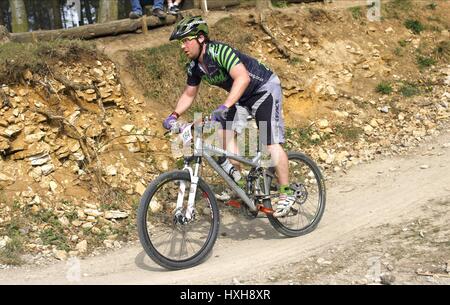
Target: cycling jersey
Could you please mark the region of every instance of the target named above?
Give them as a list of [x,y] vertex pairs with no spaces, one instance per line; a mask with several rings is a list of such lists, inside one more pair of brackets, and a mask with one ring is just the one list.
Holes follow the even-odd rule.
[[269,80],[273,73],[269,68],[255,59],[247,55],[242,53],[228,45],[220,42],[211,41],[206,44],[206,51],[203,58],[203,66],[199,64],[198,60],[192,61],[188,68],[188,72],[187,84],[191,86],[198,86],[202,80],[224,89],[230,93],[233,84],[233,80],[229,73],[231,69],[239,63],[243,63],[249,74],[251,82],[240,99],[239,104],[246,106],[252,106],[245,104],[255,92]]

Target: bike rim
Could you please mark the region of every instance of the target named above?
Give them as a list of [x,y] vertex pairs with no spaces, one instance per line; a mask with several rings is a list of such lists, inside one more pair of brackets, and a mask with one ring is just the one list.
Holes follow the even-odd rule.
[[[289,230],[294,231],[301,231],[305,230],[318,223],[317,219],[321,216],[323,207],[324,193],[324,189],[323,180],[321,176],[314,167],[301,158],[294,158],[289,158],[289,181],[290,185],[297,184],[298,188],[298,196],[296,196],[296,202],[292,207],[291,211],[287,216],[276,218],[277,221],[283,226]],[[276,208],[277,197],[276,199],[272,199],[272,206]]]
[[209,198],[208,193],[198,185],[196,194],[195,207],[196,215],[194,220],[186,224],[182,224],[174,222],[174,218],[176,205],[180,188],[180,182],[184,182],[186,186],[186,190],[183,199],[183,207],[182,214],[185,215],[187,207],[190,185],[190,180],[178,179],[167,180],[157,188],[151,197],[145,216],[145,224],[144,229],[149,242],[156,253],[158,257],[173,263],[181,263],[194,260],[198,256],[204,251],[213,235],[214,217]]

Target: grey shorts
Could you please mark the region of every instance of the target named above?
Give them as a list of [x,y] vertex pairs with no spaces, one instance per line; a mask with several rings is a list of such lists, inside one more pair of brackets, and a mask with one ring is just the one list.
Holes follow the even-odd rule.
[[237,103],[235,107],[230,108],[227,117],[227,121],[233,123],[226,125],[238,133],[241,133],[247,125],[247,119],[249,115],[253,116],[260,131],[266,133],[260,134],[263,143],[268,145],[275,144],[281,144],[285,142],[284,131],[284,124],[282,114],[282,98],[283,98],[280,79],[274,74],[270,79],[251,96],[249,100],[245,101],[244,105]]

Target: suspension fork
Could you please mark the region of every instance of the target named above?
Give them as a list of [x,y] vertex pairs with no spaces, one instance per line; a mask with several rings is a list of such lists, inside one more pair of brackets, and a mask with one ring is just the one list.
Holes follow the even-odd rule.
[[[193,170],[187,163],[183,169],[189,172],[191,180],[190,191],[189,189],[188,205],[186,209],[185,215],[184,215],[187,220],[191,220],[194,214],[195,206],[195,199],[199,178],[199,171],[201,163],[201,157],[195,157],[195,165]],[[176,210],[180,212],[183,208],[183,203],[186,190],[186,184],[185,180],[180,182],[180,187],[177,200]]]

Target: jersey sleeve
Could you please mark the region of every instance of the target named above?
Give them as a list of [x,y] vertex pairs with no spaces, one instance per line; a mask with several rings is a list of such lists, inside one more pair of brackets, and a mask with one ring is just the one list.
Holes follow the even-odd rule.
[[219,65],[229,73],[232,68],[241,62],[237,51],[231,47],[225,44],[219,43],[216,44],[211,46],[209,50],[212,57]]
[[201,77],[196,73],[195,72],[195,62],[191,62],[187,69],[187,85],[192,86],[198,86],[201,82]]

